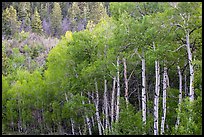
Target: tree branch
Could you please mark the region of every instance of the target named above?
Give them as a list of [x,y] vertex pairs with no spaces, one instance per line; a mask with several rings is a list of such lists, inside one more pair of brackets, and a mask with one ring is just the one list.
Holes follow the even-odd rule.
[[172,50],[167,50],[171,52],[176,52],[177,51],[181,48],[187,45],[183,45],[177,48],[178,49],[171,51]]
[[138,49],[135,49],[135,53],[137,54],[140,59],[142,59],[142,58],[138,52]]
[[201,28],[202,26],[202,25],[195,28],[189,32],[189,35],[195,31],[196,30]]

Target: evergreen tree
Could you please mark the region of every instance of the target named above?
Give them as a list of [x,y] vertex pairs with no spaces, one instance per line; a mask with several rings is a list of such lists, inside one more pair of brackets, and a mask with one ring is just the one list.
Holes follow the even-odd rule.
[[54,7],[52,9],[51,18],[51,22],[52,34],[53,36],[57,36],[59,37],[61,33],[61,28],[62,16],[60,4],[58,2],[54,2]]
[[93,20],[93,21],[96,25],[101,19],[106,17],[107,15],[106,10],[102,2],[90,2],[89,7],[90,17],[89,15],[89,20]]
[[18,6],[18,14],[17,12],[18,18],[21,22],[21,30],[29,31],[31,27],[30,28],[31,24],[31,18],[30,20],[31,14],[31,9],[30,2],[20,2]]
[[32,21],[32,31],[38,33],[42,33],[42,22],[40,18],[39,14],[37,10],[37,6],[35,9],[35,11]]
[[71,8],[68,9],[68,17],[70,20],[72,27],[72,31],[77,31],[77,29],[78,23],[81,18],[80,11],[78,4],[78,2],[73,2]]
[[17,33],[20,26],[20,22],[17,19],[16,9],[13,8],[13,6],[9,6],[11,7],[5,9],[2,14],[2,29],[3,33],[1,34],[8,36],[10,36],[13,35],[16,31]]

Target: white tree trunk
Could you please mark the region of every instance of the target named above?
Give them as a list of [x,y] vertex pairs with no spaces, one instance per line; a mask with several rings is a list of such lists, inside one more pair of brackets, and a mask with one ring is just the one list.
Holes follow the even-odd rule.
[[112,127],[112,123],[114,122],[114,108],[115,104],[114,106],[115,100],[115,89],[116,77],[114,77],[113,80],[113,85],[112,92],[111,105],[111,125]]
[[188,59],[190,72],[190,85],[189,89],[190,93],[189,92],[190,101],[193,101],[194,99],[194,88],[193,84],[194,80],[194,70],[192,62],[192,53],[190,48],[189,33],[187,30],[186,37],[186,46],[188,55]]
[[142,58],[142,116],[144,125],[146,125],[146,83],[145,68],[145,60],[146,59]]
[[104,83],[104,102],[105,116],[105,129],[108,129],[109,124],[108,115],[108,105],[107,92],[107,81],[105,78]]
[[187,95],[188,91],[186,90],[188,90],[187,86],[187,82],[186,73],[184,76],[184,83],[185,81],[184,86],[185,90],[184,88],[185,92],[185,98],[188,94]]
[[[94,127],[95,123],[94,120],[94,116],[91,117],[92,124]],[[90,99],[89,98],[88,101],[90,105],[91,103]],[[91,92],[88,92],[88,96],[91,96],[90,93]],[[94,92],[92,92],[92,97],[94,97]]]
[[160,85],[160,81],[159,68],[160,70],[159,65],[159,61],[156,60],[155,63],[155,73],[156,73],[155,75],[156,79],[155,90],[154,105],[154,135],[158,135],[159,134],[158,129],[159,131],[158,126],[158,114],[159,100],[159,95]]
[[[94,117],[92,115],[91,118],[92,127],[94,127],[95,123],[94,121]],[[90,99],[88,97],[89,104],[91,104],[91,103]],[[90,92],[88,92],[88,96],[90,97],[90,95],[91,97]],[[92,93],[92,97],[95,97],[93,95],[93,91]],[[94,98],[93,99],[94,101]]]
[[72,130],[72,134],[75,135],[74,122],[72,118],[71,119],[71,124]]
[[[92,135],[91,124],[90,120],[86,114],[85,113],[86,122],[88,127],[89,135]],[[85,100],[82,100],[82,104],[85,104],[84,101]],[[82,93],[81,91],[81,95],[82,97]]]
[[[179,78],[179,105],[178,103],[179,113],[181,111],[181,107],[182,97],[182,77],[181,73],[180,68],[181,67],[177,66]],[[175,126],[177,130],[178,127],[180,122],[180,118],[178,115],[176,124]]]
[[[74,122],[72,118],[70,120],[71,122],[72,134],[75,135]],[[68,103],[68,98],[66,92],[65,94],[65,98]]]
[[164,63],[164,67],[163,80],[163,114],[161,124],[161,135],[165,134],[164,133],[165,122],[166,116],[166,97],[167,83],[168,82],[167,75],[167,68]]
[[120,79],[119,66],[119,57],[117,57],[117,99],[116,112],[116,122],[118,122],[119,118],[119,109],[120,95]]
[[99,113],[99,107],[98,109],[99,105],[99,99],[98,90],[97,81],[95,81],[96,95],[96,100],[95,104],[96,108],[96,113],[97,121],[98,125],[99,135],[102,135],[102,132],[100,122],[101,124]]
[[127,73],[127,69],[126,60],[127,59],[123,58],[124,71],[124,75],[125,87],[125,96],[126,104],[128,107],[128,84]]

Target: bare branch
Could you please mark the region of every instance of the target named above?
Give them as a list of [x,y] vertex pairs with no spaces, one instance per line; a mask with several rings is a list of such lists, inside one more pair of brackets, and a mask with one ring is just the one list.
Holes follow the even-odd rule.
[[177,51],[181,48],[187,45],[183,45],[177,48],[178,49],[171,51],[173,50],[167,50],[171,52],[176,52]]
[[138,53],[138,49],[135,49],[135,53],[137,54],[140,59],[142,59],[141,55]]
[[128,79],[128,83],[130,79],[134,71],[135,70],[133,70],[130,75]]
[[202,26],[202,25],[195,28],[189,32],[189,35],[195,31],[196,30],[201,28]]

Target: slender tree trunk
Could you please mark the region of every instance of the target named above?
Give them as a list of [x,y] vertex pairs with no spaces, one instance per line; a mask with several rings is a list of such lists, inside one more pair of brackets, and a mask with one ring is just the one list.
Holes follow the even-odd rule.
[[164,67],[163,80],[163,114],[161,124],[161,135],[165,134],[164,133],[165,122],[166,114],[166,97],[167,83],[167,68],[164,63]]
[[146,59],[142,58],[142,116],[144,125],[146,125],[146,83],[145,68],[145,60]]
[[[179,113],[181,111],[181,107],[182,97],[182,77],[181,73],[180,68],[181,67],[177,66],[179,78],[179,105],[178,103]],[[180,118],[178,114],[176,125],[175,126],[177,130],[178,127],[180,122]]]
[[96,113],[97,121],[98,125],[99,135],[102,135],[102,132],[100,122],[101,124],[99,113],[99,99],[98,90],[97,81],[95,81],[96,95],[96,100],[95,104],[96,108]]
[[111,105],[111,125],[112,127],[112,123],[114,122],[114,109],[115,95],[115,89],[116,77],[114,77],[113,80],[113,85],[112,92]]
[[71,121],[72,133],[74,135],[75,135],[74,122],[72,118],[69,120]]
[[[71,117],[70,122],[71,122],[72,134],[75,135],[74,122],[72,118]],[[66,92],[65,94],[65,98],[68,103],[68,98]]]
[[156,78],[155,90],[154,105],[154,135],[158,135],[159,134],[158,123],[158,114],[159,100],[159,95],[160,85],[160,81],[159,68],[160,70],[159,66],[159,62],[157,59],[155,62],[155,70],[156,76],[155,74]]
[[140,111],[142,107],[141,108],[141,103],[140,90],[138,82],[137,81],[137,85],[138,97],[137,95],[138,99],[138,103],[139,107],[138,106],[138,111]]
[[124,71],[124,75],[125,87],[125,95],[126,105],[128,108],[128,84],[127,73],[127,69],[126,60],[127,59],[123,58]]
[[109,124],[108,115],[108,105],[107,92],[107,81],[105,78],[104,83],[104,101],[105,115],[105,129],[108,129]]
[[[105,126],[105,104],[103,102],[102,111],[102,121],[101,124],[102,122],[102,127],[106,127]],[[102,128],[102,134],[104,134],[104,129]],[[103,99],[103,101],[104,101],[104,100]]]
[[185,86],[184,84],[185,88],[184,86],[185,90],[184,88],[185,92],[185,98],[188,94],[187,95],[188,91],[186,90],[188,90],[187,86],[187,82],[186,73],[184,76],[184,80],[185,84],[184,82]]
[[[85,117],[88,129],[89,133],[89,135],[92,135],[91,124],[90,120],[86,114],[85,113]],[[85,104],[83,99],[82,104]],[[82,93],[81,91],[81,95],[82,97]]]
[[119,109],[120,95],[120,79],[119,66],[119,57],[117,57],[117,99],[116,112],[116,122],[118,122],[119,118]]
[[81,129],[79,125],[78,130],[79,128],[79,135],[82,135]]
[[190,93],[189,92],[190,101],[193,101],[194,99],[194,88],[193,84],[194,80],[194,70],[192,62],[192,53],[190,48],[189,33],[187,30],[186,39],[186,46],[188,55],[188,59],[190,71],[190,85],[189,89]]
[[[94,120],[94,116],[92,116],[91,119],[93,127],[94,127],[95,123]],[[89,98],[88,101],[90,105],[91,103],[90,99]],[[92,92],[92,97],[94,97],[94,93],[93,95],[94,92]],[[88,96],[90,96],[90,92],[88,92]]]

